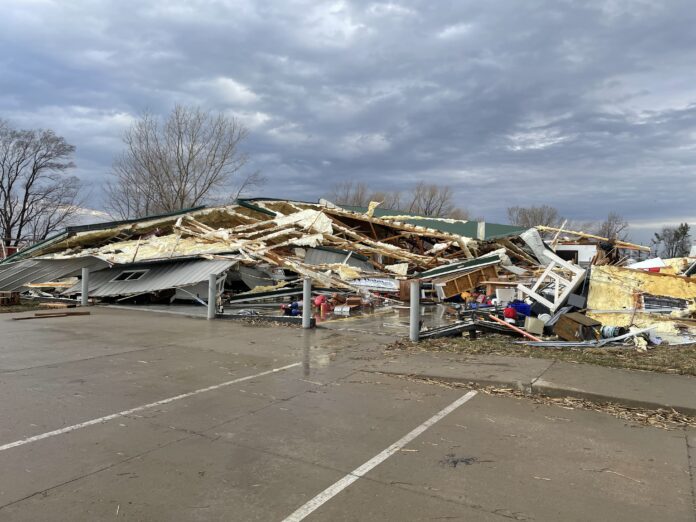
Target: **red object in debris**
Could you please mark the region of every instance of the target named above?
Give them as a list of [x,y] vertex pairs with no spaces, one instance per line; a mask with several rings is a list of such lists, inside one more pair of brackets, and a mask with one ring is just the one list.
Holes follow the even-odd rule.
[[505,318],[512,319],[516,319],[517,317],[517,311],[512,307],[507,307],[503,310],[503,314]]
[[323,320],[331,310],[331,305],[327,302],[322,302],[320,308],[320,313],[322,317]]
[[327,299],[325,295],[320,295],[315,297],[314,302],[315,306],[320,306],[324,303],[325,303]]
[[654,272],[659,273],[660,271],[660,267],[652,267],[647,269],[648,272]]

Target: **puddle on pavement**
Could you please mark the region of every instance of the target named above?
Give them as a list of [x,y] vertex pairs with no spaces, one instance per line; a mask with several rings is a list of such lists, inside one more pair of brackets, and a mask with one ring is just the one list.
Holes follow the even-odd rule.
[[[348,329],[384,335],[404,336],[408,335],[410,309],[406,306],[385,306],[372,308],[367,307],[352,311],[350,315],[335,314],[331,312],[320,314],[314,314],[317,324],[330,329]],[[423,329],[430,329],[448,325],[458,321],[456,316],[446,312],[447,306],[440,304],[420,305],[420,315]],[[165,305],[139,305],[135,306],[121,305],[121,308],[128,308],[136,310],[147,310],[199,316],[205,316],[208,310],[204,307],[197,305],[183,305],[179,304]],[[225,314],[245,315],[252,319],[259,316],[270,317],[283,315],[279,304],[263,304],[244,307],[226,308]]]

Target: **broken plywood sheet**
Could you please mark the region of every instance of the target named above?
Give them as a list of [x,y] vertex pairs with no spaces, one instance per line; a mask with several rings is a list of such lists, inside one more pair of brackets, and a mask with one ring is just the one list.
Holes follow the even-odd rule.
[[[668,298],[685,300],[693,304],[696,299],[696,279],[667,274],[648,272],[613,266],[594,266],[591,272],[588,299],[588,315],[604,324],[615,326],[625,326],[634,325],[640,327],[657,326],[656,331],[662,333],[676,333],[685,329],[691,332],[696,332],[696,322],[666,314],[647,313],[643,311],[644,303],[643,296]],[[625,309],[626,313],[619,313]]]
[[386,271],[402,276],[406,276],[408,272],[408,263],[396,263],[398,264],[385,265],[384,268]]
[[681,274],[687,270],[694,262],[694,258],[684,257],[680,257],[678,258],[674,258],[664,259],[663,261],[668,267],[669,271],[664,270],[659,271],[662,273],[666,273]]

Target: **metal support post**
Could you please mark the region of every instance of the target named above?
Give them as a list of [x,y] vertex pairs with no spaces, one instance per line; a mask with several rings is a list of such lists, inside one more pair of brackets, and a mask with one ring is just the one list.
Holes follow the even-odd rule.
[[209,284],[208,293],[208,302],[207,319],[210,320],[215,319],[216,315],[217,295],[217,274],[210,274],[208,284]]
[[311,326],[312,306],[311,297],[311,278],[307,277],[303,279],[303,298],[302,321],[302,329],[309,329]]
[[420,326],[420,280],[412,280],[410,287],[410,335],[409,337],[412,342],[419,342]]
[[81,291],[81,306],[88,306],[89,302],[89,280],[90,268],[82,268]]

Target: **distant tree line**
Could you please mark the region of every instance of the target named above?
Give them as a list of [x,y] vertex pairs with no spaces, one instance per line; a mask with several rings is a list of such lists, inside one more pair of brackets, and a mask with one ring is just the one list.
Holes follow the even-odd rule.
[[371,201],[380,202],[379,208],[398,211],[409,214],[432,217],[441,217],[464,220],[469,219],[469,212],[456,205],[454,193],[451,187],[447,186],[420,182],[407,191],[394,190],[390,191],[373,191],[364,183],[349,181],[335,184],[325,198],[338,205],[362,207],[367,207]]
[[[588,223],[582,224],[565,219],[556,208],[547,205],[526,207],[514,206],[507,209],[508,220],[511,224],[528,228],[538,226],[544,226],[558,228],[566,224],[566,230],[584,231],[613,240],[627,241],[629,237],[628,231],[629,223],[618,213],[610,212],[605,220],[596,224]],[[683,223],[676,226],[664,226],[660,232],[655,233],[652,242],[653,251],[654,255],[667,258],[684,257],[689,255],[692,243],[689,224]]]

